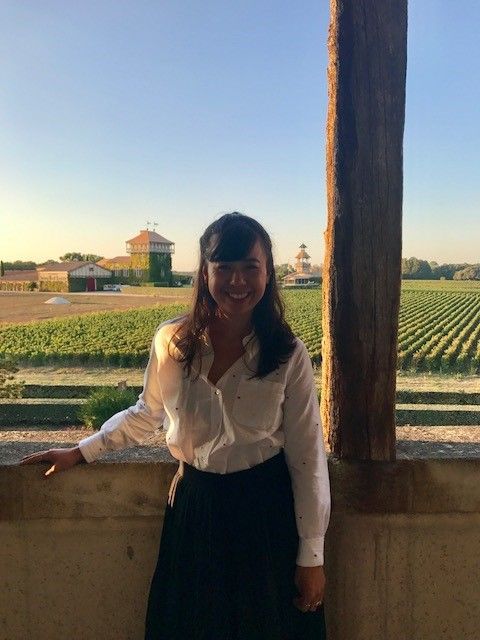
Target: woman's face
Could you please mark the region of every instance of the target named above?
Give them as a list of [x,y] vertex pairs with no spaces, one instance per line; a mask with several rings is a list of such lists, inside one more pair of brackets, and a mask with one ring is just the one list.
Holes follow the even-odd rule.
[[227,316],[250,315],[263,296],[270,276],[267,269],[267,258],[261,242],[257,239],[247,256],[242,260],[231,262],[213,262],[207,261],[204,273],[210,293],[220,310]]

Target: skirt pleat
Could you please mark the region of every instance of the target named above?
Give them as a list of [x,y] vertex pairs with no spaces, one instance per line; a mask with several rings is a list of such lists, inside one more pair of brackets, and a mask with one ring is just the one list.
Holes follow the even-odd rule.
[[157,565],[151,584],[146,621],[146,640],[321,640],[326,638],[323,606],[316,612],[302,613],[292,605],[296,592],[294,584],[295,563],[298,545],[290,477],[283,453],[249,470],[226,474],[208,473],[184,464],[184,473],[177,486],[173,506],[167,504]]

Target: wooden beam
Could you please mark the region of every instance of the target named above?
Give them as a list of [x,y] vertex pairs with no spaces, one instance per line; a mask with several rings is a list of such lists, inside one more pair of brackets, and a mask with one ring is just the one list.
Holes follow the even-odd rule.
[[395,456],[395,395],[398,318],[401,276],[401,222],[403,178],[402,159],[405,101],[407,26],[407,0],[331,0],[331,17],[329,37],[327,144],[327,187],[328,217],[324,268],[323,303],[324,336],[322,370],[322,414],[332,451],[337,457],[363,460],[393,460]]

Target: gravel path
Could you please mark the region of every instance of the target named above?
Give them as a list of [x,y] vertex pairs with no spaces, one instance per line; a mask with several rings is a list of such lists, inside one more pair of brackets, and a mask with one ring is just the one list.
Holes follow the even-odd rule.
[[[397,427],[397,459],[434,458],[480,458],[480,427],[465,427],[454,426],[450,427]],[[89,429],[73,427],[60,430],[33,429],[29,430],[0,430],[0,465],[16,465],[24,455],[51,448],[72,446],[93,432]],[[165,444],[165,432],[157,432],[147,441],[141,445],[118,452],[108,454],[101,460],[105,462],[165,462],[173,460]]]

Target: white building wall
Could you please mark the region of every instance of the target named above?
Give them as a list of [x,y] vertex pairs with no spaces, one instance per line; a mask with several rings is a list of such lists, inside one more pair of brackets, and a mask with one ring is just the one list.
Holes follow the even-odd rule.
[[112,272],[97,265],[91,264],[93,265],[85,265],[71,271],[70,272],[70,277],[92,277],[107,278],[111,276]]

